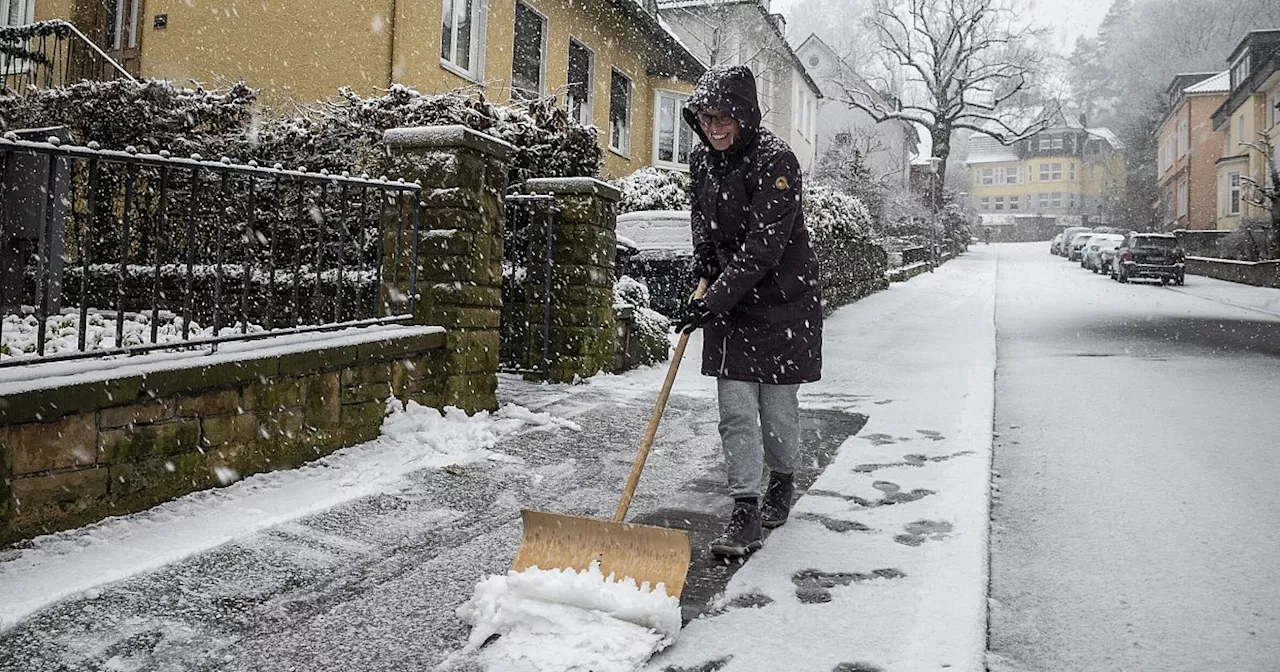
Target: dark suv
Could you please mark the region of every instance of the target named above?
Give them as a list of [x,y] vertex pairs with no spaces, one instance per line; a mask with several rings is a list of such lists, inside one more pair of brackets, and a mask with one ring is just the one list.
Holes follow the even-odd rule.
[[1112,277],[1123,283],[1133,279],[1157,279],[1164,285],[1173,282],[1179,285],[1185,284],[1185,254],[1175,235],[1164,233],[1142,233],[1130,232],[1116,251],[1116,263],[1112,270]]

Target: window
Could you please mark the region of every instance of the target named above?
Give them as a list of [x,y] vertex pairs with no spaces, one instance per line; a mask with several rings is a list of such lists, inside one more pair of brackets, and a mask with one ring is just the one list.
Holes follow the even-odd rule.
[[1040,136],[1039,141],[1039,145],[1038,149],[1041,151],[1049,151],[1051,144],[1051,138],[1048,136]]
[[1178,148],[1177,156],[1180,158],[1186,156],[1189,150],[1189,125],[1187,120],[1184,119],[1179,122],[1178,129],[1178,138],[1177,142]]
[[1056,150],[1062,150],[1064,147],[1064,141],[1063,137],[1059,136],[1052,137],[1051,149]]
[[110,45],[110,49],[118,51],[124,48],[134,48],[138,46],[138,36],[139,0],[110,0],[105,3],[107,11],[106,23],[106,43]]
[[623,154],[629,154],[631,142],[631,114],[632,82],[626,75],[616,69],[611,70],[609,117],[609,148]]
[[593,117],[593,95],[594,55],[585,45],[571,38],[569,46],[567,88],[566,101],[571,118],[583,125],[591,125]]
[[1009,204],[1009,210],[1020,210],[1020,197],[1010,197]]
[[1188,185],[1186,179],[1178,180],[1177,187],[1177,216],[1182,217],[1187,215],[1189,203]]
[[1249,76],[1249,56],[1247,51],[1236,63],[1232,65],[1230,77],[1230,85],[1233,90],[1238,87]]
[[1280,122],[1280,90],[1269,95],[1266,105],[1267,119],[1267,128],[1273,127]]
[[994,196],[994,210],[1001,211],[999,210],[1004,210],[1005,200],[1005,196]]
[[546,18],[522,2],[516,2],[515,9],[513,55],[511,86],[511,99],[516,100],[533,100],[541,97],[543,90],[543,68],[545,61]]
[[[3,26],[19,26],[34,22],[34,0],[0,0],[0,17],[3,21]],[[28,71],[30,65],[29,61],[22,59],[15,59],[10,62],[10,57],[0,54],[0,66],[6,73],[15,74]],[[27,41],[20,41],[12,46],[24,48],[28,47]]]
[[983,168],[981,171],[981,185],[991,185],[995,184],[995,180],[994,169],[990,168]]
[[1017,184],[1021,182],[1021,167],[1011,167],[1006,170],[1005,177],[1005,184]]
[[1039,179],[1042,181],[1062,180],[1062,163],[1039,163],[1040,175]]
[[1075,208],[1076,204],[1076,194],[1073,192],[1068,194],[1068,208]]
[[1043,192],[1038,194],[1039,209],[1047,209],[1049,206],[1049,194]]
[[1237,143],[1245,143],[1245,136],[1244,132],[1245,128],[1244,119],[1245,118],[1243,112],[1236,120],[1235,127],[1236,127]]
[[443,0],[443,12],[441,53],[441,63],[470,78],[478,78],[481,71],[481,55],[483,51],[483,22],[486,15],[484,0]]
[[1227,178],[1227,192],[1226,215],[1239,215],[1241,210],[1241,181],[1239,172],[1229,172]]
[[1167,159],[1164,148],[1165,144],[1161,141],[1157,146],[1158,160],[1158,173],[1162,173],[1165,171],[1167,164]]
[[990,210],[990,198],[985,196],[980,198],[980,208],[983,210]]
[[1175,163],[1176,149],[1176,137],[1173,133],[1165,137],[1165,144],[1166,166],[1170,167]]
[[1076,180],[1076,164],[1072,163],[1069,163],[1069,179],[1073,181]]
[[1050,208],[1062,208],[1062,192],[1052,192],[1050,195]]
[[686,168],[689,163],[689,155],[694,143],[694,134],[692,128],[683,119],[682,110],[688,99],[687,95],[664,91],[657,91],[657,118],[654,125],[656,130],[654,160],[659,164],[672,164]]

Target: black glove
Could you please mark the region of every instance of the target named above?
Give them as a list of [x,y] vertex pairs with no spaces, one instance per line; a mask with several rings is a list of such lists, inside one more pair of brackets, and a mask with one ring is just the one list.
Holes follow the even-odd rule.
[[676,324],[676,332],[688,334],[702,326],[713,317],[712,312],[707,308],[704,300],[700,298],[695,298],[690,300],[677,317]]
[[692,268],[695,278],[705,278],[709,281],[714,281],[719,275],[721,271],[720,267],[715,261],[701,260],[694,260]]

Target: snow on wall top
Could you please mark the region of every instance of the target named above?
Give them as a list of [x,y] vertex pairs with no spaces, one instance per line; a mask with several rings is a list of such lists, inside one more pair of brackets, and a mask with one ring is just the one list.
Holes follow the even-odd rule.
[[619,235],[633,241],[639,250],[667,250],[692,252],[690,211],[658,211],[640,211],[619,215],[617,219],[617,231]]
[[508,142],[461,125],[446,125],[444,126],[426,126],[388,129],[384,132],[383,139],[386,144],[394,146],[422,146],[433,147],[492,143],[493,147],[500,148],[506,152],[514,151],[515,147]]

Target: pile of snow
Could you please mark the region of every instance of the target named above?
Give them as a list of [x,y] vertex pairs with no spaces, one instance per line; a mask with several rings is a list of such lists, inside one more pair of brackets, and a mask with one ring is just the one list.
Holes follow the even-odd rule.
[[[118,344],[116,338],[116,313],[93,310],[88,313],[85,322],[86,339],[85,350],[95,350],[151,344],[151,316],[146,313],[125,312],[123,338]],[[0,358],[5,358],[36,354],[39,320],[32,314],[20,315],[10,314],[4,316],[0,327]],[[45,355],[77,350],[81,322],[78,312],[69,309],[59,314],[47,316],[45,322],[46,330]],[[167,311],[161,311],[158,318],[156,344],[169,343],[183,340],[182,332],[183,318]],[[189,338],[206,338],[214,335],[212,327],[205,327],[192,320],[189,326]],[[221,328],[218,335],[232,335],[241,332],[239,323]],[[253,333],[264,331],[260,325],[250,324],[247,331]]]
[[[637,585],[634,579],[603,575],[597,562],[584,571],[531,568],[521,572],[511,571],[504,575],[492,575],[478,583],[473,597],[457,609],[458,616],[473,627],[467,650],[480,649],[479,660],[490,669],[511,672],[633,672],[651,656],[673,643],[680,629],[681,617],[678,598],[668,595],[662,583],[652,589],[647,582]],[[493,635],[499,635],[496,641],[484,646]]]
[[672,250],[686,252],[692,252],[690,210],[648,210],[622,214],[617,216],[617,233],[632,241],[638,250]]

